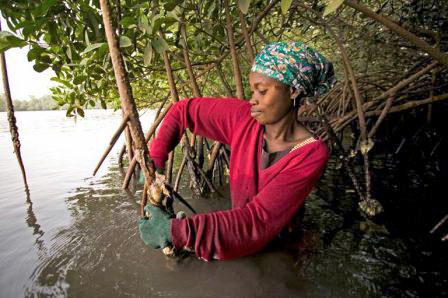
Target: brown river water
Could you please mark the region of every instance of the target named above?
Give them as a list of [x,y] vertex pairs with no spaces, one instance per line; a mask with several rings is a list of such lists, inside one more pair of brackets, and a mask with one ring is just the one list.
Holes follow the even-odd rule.
[[[92,177],[93,170],[121,119],[120,112],[88,110],[84,119],[65,118],[65,111],[20,112],[16,114],[31,194],[28,199],[25,194],[18,165],[13,152],[5,113],[0,113],[0,297],[222,297],[418,297],[422,296],[441,297],[447,295],[446,256],[446,245],[429,246],[386,228],[366,221],[358,214],[355,197],[347,183],[338,173],[332,160],[319,186],[307,200],[303,238],[298,248],[272,248],[257,255],[230,261],[203,262],[192,256],[181,258],[169,258],[143,244],[139,237],[137,225],[141,186],[133,184],[128,192],[121,189],[123,175],[117,164],[118,151],[122,143],[122,139],[105,162],[96,177]],[[220,189],[222,196],[216,195],[206,198],[193,198],[185,180],[181,187],[181,193],[200,213],[229,208],[228,191],[225,186]],[[150,110],[142,116],[143,126],[147,128],[154,116]]]

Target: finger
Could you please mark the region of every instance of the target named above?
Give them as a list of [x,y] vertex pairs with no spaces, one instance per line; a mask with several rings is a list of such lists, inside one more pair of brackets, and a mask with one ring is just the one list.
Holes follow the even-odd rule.
[[163,254],[167,256],[171,256],[174,255],[174,248],[169,246],[165,246],[162,250]]

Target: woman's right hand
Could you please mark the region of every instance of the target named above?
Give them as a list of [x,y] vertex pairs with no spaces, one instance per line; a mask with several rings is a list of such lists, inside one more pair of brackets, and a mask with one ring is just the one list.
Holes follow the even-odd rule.
[[155,178],[153,182],[150,186],[148,190],[148,194],[150,203],[154,205],[158,206],[162,205],[163,195],[169,196],[169,193],[165,186],[166,180],[166,176],[163,174],[156,171],[155,174]]

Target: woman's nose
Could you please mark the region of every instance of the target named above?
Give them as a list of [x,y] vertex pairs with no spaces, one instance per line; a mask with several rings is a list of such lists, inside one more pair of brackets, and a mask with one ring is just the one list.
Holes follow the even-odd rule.
[[254,95],[252,93],[251,99],[250,97],[249,103],[253,106],[257,104],[258,104],[258,100],[256,100]]

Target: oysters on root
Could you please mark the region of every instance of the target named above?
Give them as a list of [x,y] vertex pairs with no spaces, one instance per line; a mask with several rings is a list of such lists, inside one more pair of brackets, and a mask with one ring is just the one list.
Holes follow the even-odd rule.
[[378,201],[374,199],[366,199],[359,202],[359,206],[362,211],[367,215],[370,217],[373,217],[383,211],[383,208],[379,201]]
[[150,203],[157,206],[161,206],[164,198],[164,196],[169,196],[169,191],[166,189],[165,184],[166,179],[164,174],[155,173],[155,178],[153,182],[148,189],[148,195]]

